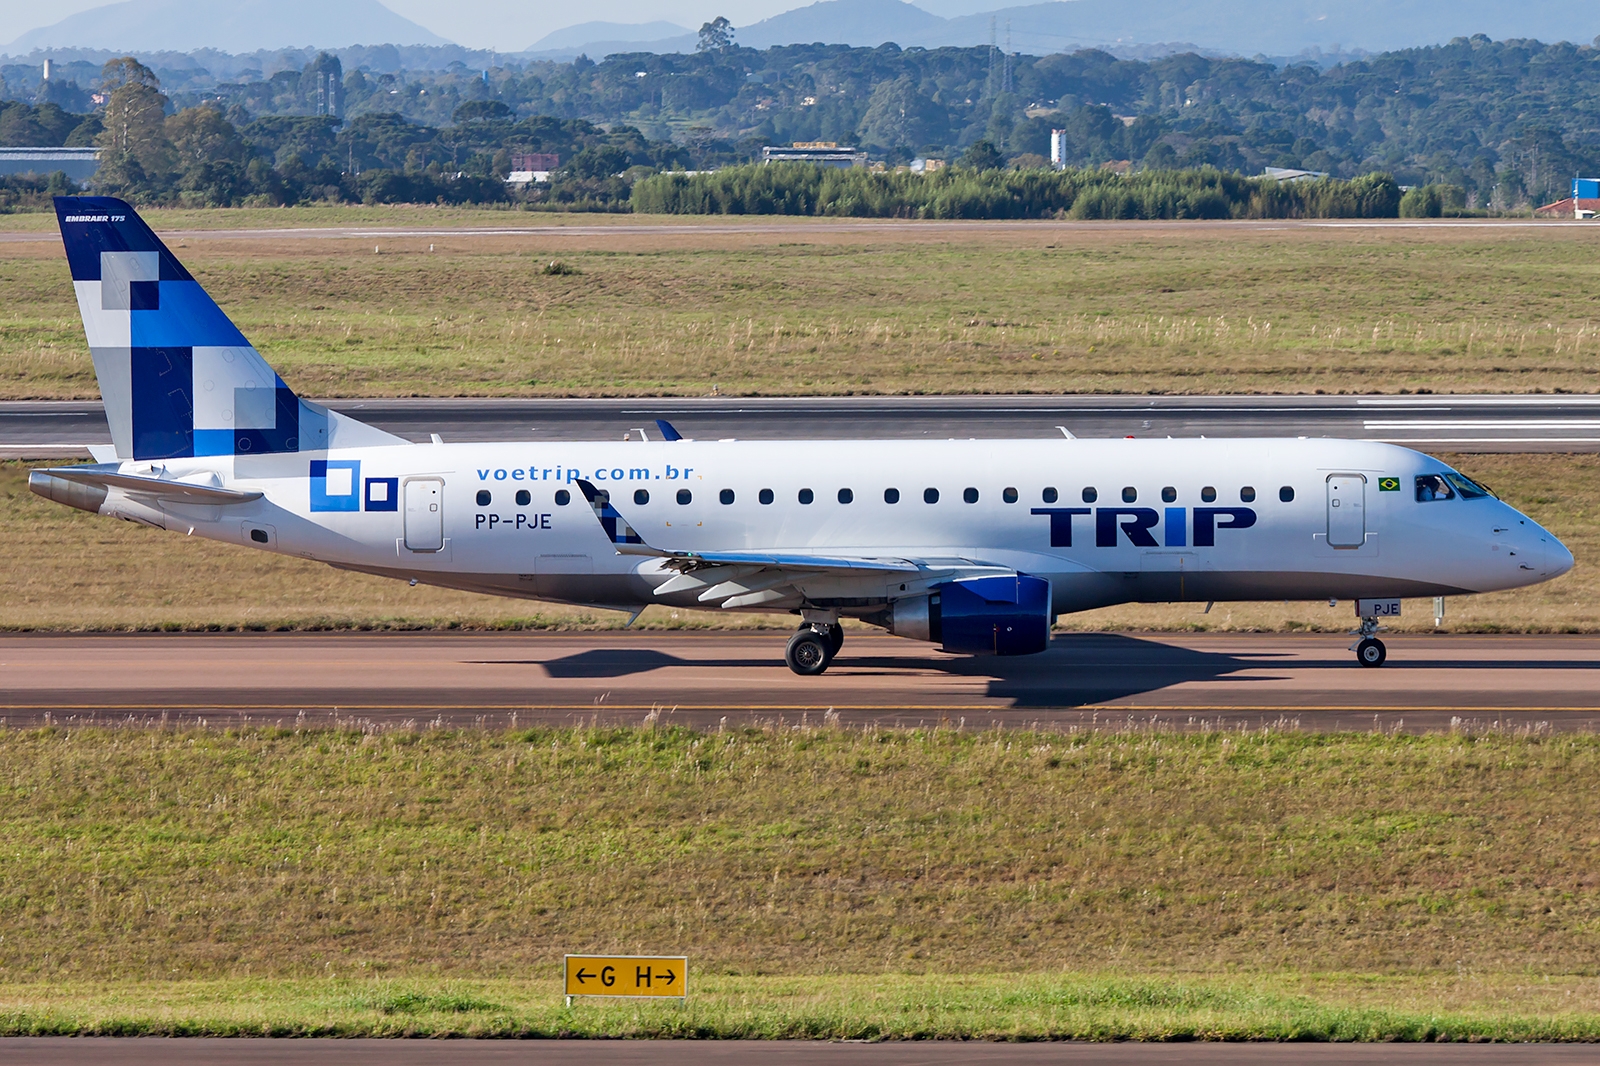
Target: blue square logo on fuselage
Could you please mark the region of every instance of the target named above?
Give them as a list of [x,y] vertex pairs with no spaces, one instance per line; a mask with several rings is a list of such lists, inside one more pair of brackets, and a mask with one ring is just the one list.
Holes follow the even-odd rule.
[[360,487],[360,461],[311,460],[310,465],[310,511],[318,512],[359,511],[361,502]]

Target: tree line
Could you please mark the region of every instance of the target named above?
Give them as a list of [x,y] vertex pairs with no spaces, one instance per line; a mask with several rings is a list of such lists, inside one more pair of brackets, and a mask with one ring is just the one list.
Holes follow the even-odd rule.
[[829,168],[799,163],[729,167],[707,174],[658,174],[643,178],[632,187],[632,210],[660,214],[783,215],[959,219],[1202,219],[1381,218],[1398,216],[1403,195],[1388,174],[1289,182],[1247,177],[1207,167],[1190,170],[1149,170],[1126,174],[1104,169],[977,169],[959,166],[926,174]]

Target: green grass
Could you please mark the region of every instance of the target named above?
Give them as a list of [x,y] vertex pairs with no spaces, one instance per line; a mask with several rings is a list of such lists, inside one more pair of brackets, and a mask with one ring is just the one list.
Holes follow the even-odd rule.
[[516,980],[552,971],[564,952],[684,953],[700,975],[1205,974],[1594,974],[1600,883],[1595,868],[1600,737],[966,732],[770,728],[703,735],[680,730],[568,729],[515,732],[250,730],[244,732],[64,729],[0,731],[4,863],[0,865],[0,965],[13,983],[378,977],[427,991],[429,980]]
[[179,981],[0,985],[0,1035],[445,1037],[582,1037],[879,1040],[973,1039],[998,1040],[1572,1041],[1600,1039],[1593,979],[1510,977],[1371,977],[1354,974],[1181,976],[1020,973],[961,976],[861,975],[763,976],[695,975],[696,985],[686,1003],[561,1003],[559,979],[449,980],[344,979]]
[[[174,238],[174,248],[292,386],[310,396],[832,394],[838,393],[1597,391],[1600,332],[1590,301],[1600,229],[1405,228],[1311,229],[1027,225],[938,228],[891,222],[840,233],[815,220],[786,220],[776,229],[682,220],[651,222],[638,232],[604,221],[601,234],[563,235],[571,219],[533,236],[211,240]],[[96,389],[60,247],[44,242],[0,245],[0,397],[87,397]],[[550,225],[549,215],[318,209],[306,212],[177,213],[155,219],[163,229],[337,223]],[[577,273],[544,274],[554,258]]]

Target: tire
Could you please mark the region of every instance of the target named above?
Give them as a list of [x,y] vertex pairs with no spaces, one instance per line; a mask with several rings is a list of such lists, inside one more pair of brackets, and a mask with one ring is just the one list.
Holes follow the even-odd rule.
[[785,662],[794,673],[804,676],[817,676],[825,671],[831,659],[827,640],[813,629],[807,628],[799,631],[790,638],[785,653]]
[[1386,647],[1380,639],[1368,637],[1362,640],[1357,644],[1356,653],[1358,661],[1362,666],[1375,668],[1383,665],[1386,660]]
[[842,626],[837,623],[828,628],[826,639],[829,651],[829,661],[837,655],[844,643],[845,636]]

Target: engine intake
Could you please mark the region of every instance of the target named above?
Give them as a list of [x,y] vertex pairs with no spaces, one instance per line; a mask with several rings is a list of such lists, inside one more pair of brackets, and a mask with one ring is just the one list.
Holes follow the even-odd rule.
[[924,595],[894,600],[885,612],[867,620],[883,625],[894,635],[939,643],[946,652],[968,654],[1021,655],[1041,652],[1047,647],[1053,619],[1049,581],[1025,574],[972,578],[944,583]]

